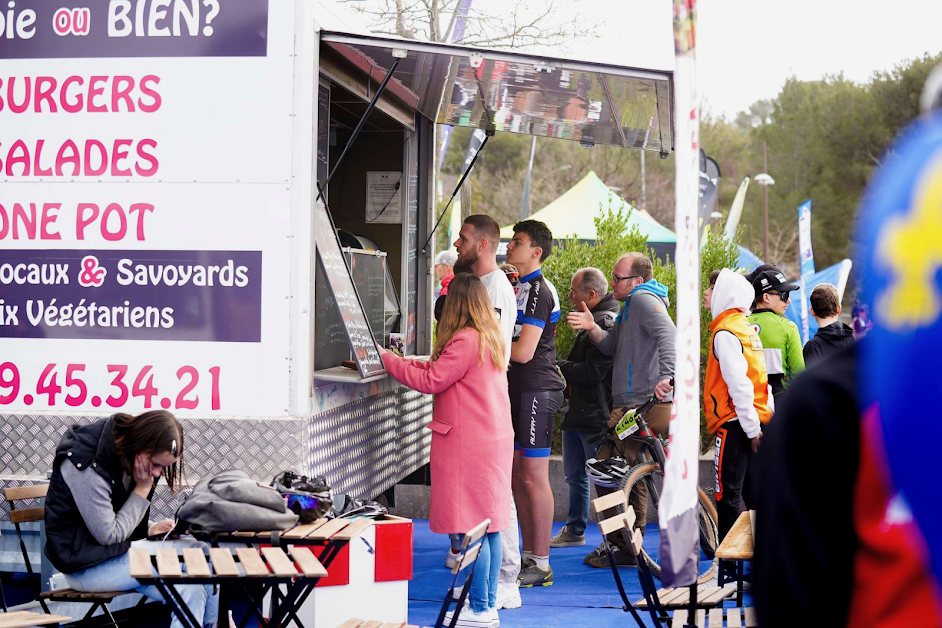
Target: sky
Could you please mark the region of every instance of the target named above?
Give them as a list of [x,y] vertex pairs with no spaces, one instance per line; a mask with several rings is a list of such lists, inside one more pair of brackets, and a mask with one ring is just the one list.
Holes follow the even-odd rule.
[[[875,71],[889,70],[903,61],[942,51],[942,0],[698,0],[697,54],[699,91],[712,113],[732,118],[758,99],[774,98],[790,75],[802,80],[817,80],[828,74],[844,73],[847,78],[864,84]],[[671,14],[669,0],[578,0],[583,12],[605,11],[598,39],[574,45],[573,56],[635,66],[634,58],[663,68],[665,56],[672,66]]]
[[[790,75],[802,80],[818,80],[825,75],[843,72],[846,78],[862,83],[867,82],[875,71],[891,70],[895,65],[928,53],[936,54],[942,51],[942,0],[698,0],[698,84],[701,97],[713,114],[731,118],[757,100],[775,97]],[[673,70],[673,53],[670,0],[562,0],[563,11],[576,10],[597,28],[597,36],[570,43],[558,56],[637,67]],[[474,7],[498,13],[505,0],[474,0]],[[347,10],[342,4],[336,12],[343,15]],[[322,6],[337,0],[319,0]]]

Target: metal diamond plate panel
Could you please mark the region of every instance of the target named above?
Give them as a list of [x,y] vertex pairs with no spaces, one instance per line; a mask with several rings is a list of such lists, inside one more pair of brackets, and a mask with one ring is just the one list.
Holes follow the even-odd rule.
[[[395,484],[398,480],[427,462],[431,435],[425,427],[431,419],[432,397],[399,387],[376,395],[360,399],[312,417],[244,417],[184,418],[186,479],[189,486],[229,468],[241,469],[265,484],[285,469],[326,476],[335,491],[362,497],[374,497]],[[0,414],[0,487],[30,484],[46,478],[59,437],[71,424],[87,424],[99,419],[97,415]],[[161,484],[154,498],[151,519],[172,517],[187,491],[174,496]],[[0,499],[0,519],[8,519],[8,507]]]

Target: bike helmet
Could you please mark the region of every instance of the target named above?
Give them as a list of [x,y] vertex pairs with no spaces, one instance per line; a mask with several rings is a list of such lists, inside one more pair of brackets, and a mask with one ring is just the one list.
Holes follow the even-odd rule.
[[617,457],[600,460],[593,458],[587,460],[585,467],[586,473],[591,483],[601,487],[612,488],[619,488],[620,482],[625,476],[631,466],[625,458]]

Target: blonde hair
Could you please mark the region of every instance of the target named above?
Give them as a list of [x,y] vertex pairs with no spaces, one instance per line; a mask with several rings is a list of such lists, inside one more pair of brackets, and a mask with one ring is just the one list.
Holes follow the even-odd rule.
[[506,369],[504,343],[496,315],[482,282],[474,274],[462,274],[455,276],[449,286],[441,319],[437,326],[437,339],[431,358],[432,362],[437,360],[445,347],[457,333],[467,328],[472,328],[478,332],[480,339],[479,367],[484,364],[485,355],[488,354],[493,365],[502,370]]

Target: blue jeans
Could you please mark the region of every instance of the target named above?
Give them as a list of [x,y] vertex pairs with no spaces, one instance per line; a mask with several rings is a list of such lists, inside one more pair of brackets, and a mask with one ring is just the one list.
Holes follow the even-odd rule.
[[478,557],[468,595],[470,599],[470,609],[475,612],[483,612],[489,609],[496,608],[496,598],[502,555],[502,544],[499,532],[492,532],[485,535]]
[[[125,554],[75,573],[65,575],[66,583],[74,590],[86,592],[126,591],[134,590],[155,601],[164,603],[164,598],[154,585],[144,586],[130,576],[129,555]],[[175,587],[197,621],[204,626],[215,627],[218,621],[218,591],[214,593],[212,585],[187,585]],[[135,549],[147,549],[152,555],[157,549],[166,548],[180,549],[190,547],[208,549],[208,545],[194,540],[183,539],[178,541],[133,541],[131,547]],[[174,612],[170,624],[170,628],[183,628]]]
[[589,514],[590,492],[590,484],[585,471],[585,464],[588,459],[596,456],[596,445],[590,445],[587,441],[592,434],[583,432],[563,430],[562,435],[563,457],[564,474],[569,488],[569,507],[566,526],[572,533],[580,535],[585,533]]

